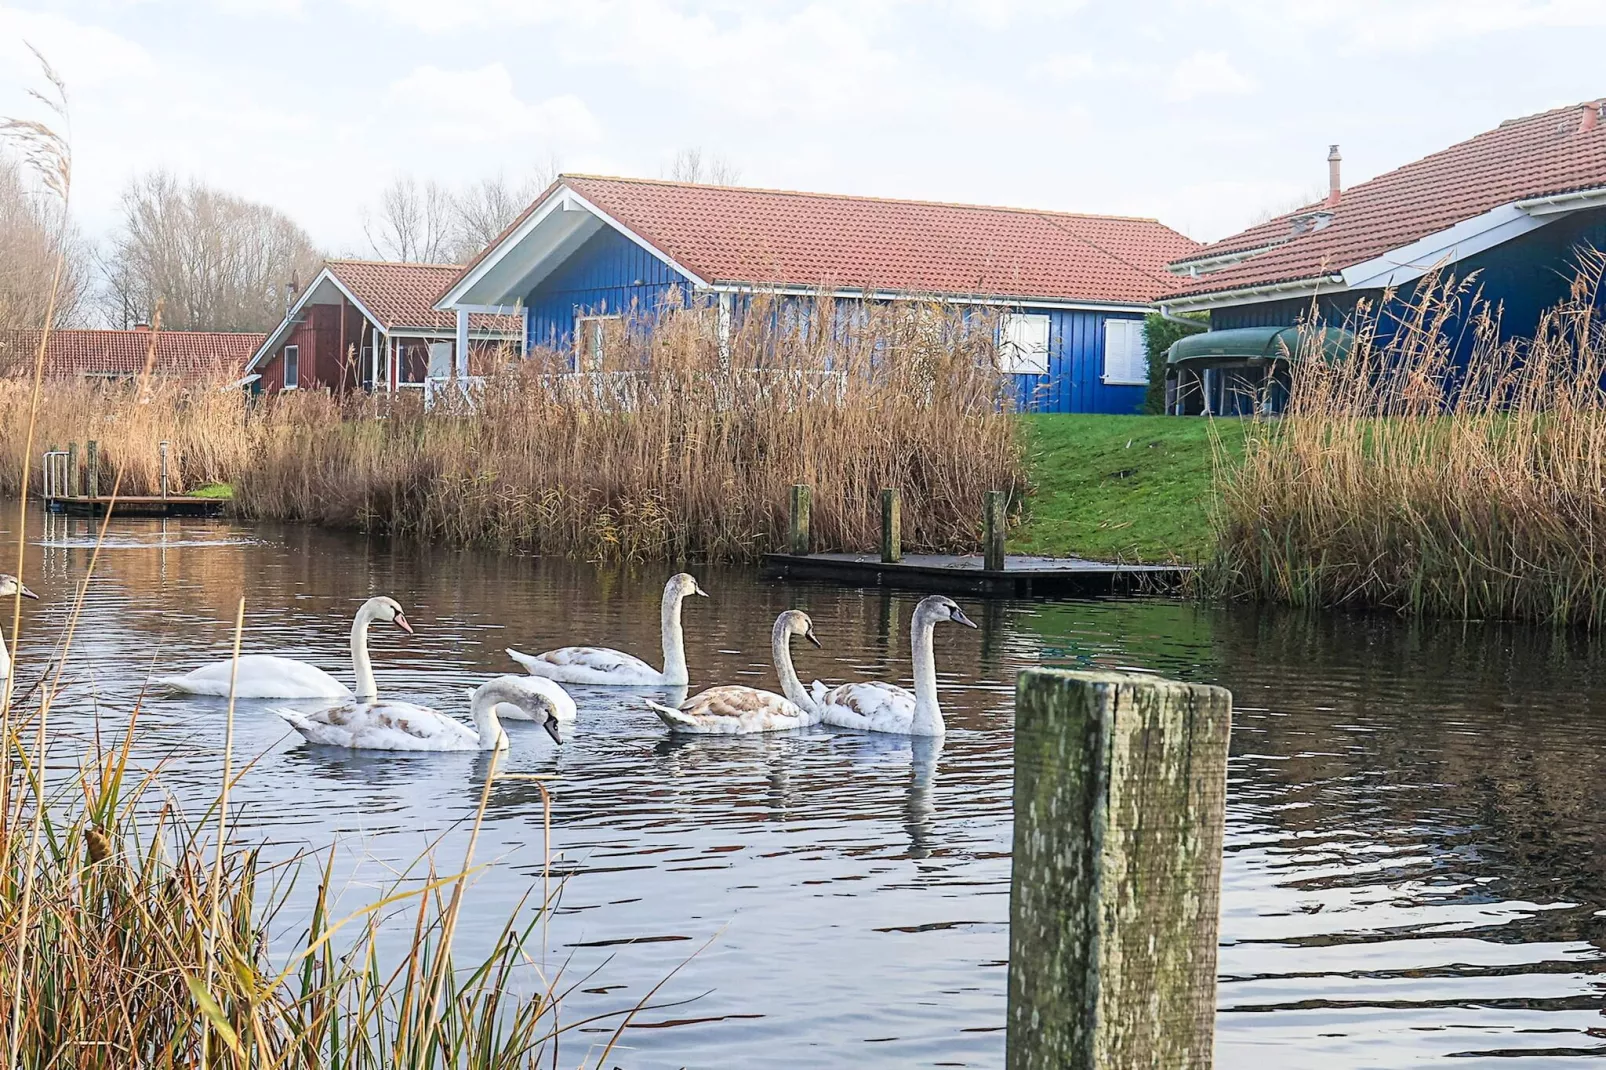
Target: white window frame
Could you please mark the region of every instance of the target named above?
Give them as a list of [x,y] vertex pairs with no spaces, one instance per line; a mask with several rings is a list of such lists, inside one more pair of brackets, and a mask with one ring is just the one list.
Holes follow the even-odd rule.
[[[1149,373],[1144,321],[1140,319],[1109,318],[1104,321],[1103,338],[1102,381],[1107,385],[1123,385],[1146,386],[1149,381]],[[1125,340],[1126,350],[1119,355],[1123,358],[1120,364],[1112,364],[1112,356],[1116,355],[1112,344],[1117,336]]]
[[283,367],[283,390],[296,390],[299,386],[299,344],[291,344],[283,347],[282,353]]
[[1000,371],[1007,374],[1028,375],[1047,375],[1050,370],[1050,356],[1052,348],[1052,319],[1047,313],[1004,313],[1000,319],[999,330],[998,362]]
[[624,318],[618,314],[576,314],[573,341],[574,372],[595,372],[601,368],[607,325],[610,321],[620,321]]

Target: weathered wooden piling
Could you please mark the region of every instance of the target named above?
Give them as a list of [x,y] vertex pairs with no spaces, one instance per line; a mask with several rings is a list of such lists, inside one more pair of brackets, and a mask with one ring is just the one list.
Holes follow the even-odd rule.
[[69,443],[67,451],[67,469],[65,493],[70,497],[76,497],[79,492],[80,480],[78,443],[74,441]]
[[1232,700],[1226,689],[1113,672],[1025,670],[1018,679],[1015,739],[1014,825],[1006,1068],[1017,1070],[1071,1067],[1081,1070],[1200,1070],[1211,1066],[1227,754]]
[[97,497],[99,490],[99,458],[98,441],[89,439],[86,450],[87,455],[86,468],[85,493],[87,497]]
[[803,483],[791,486],[789,513],[789,533],[788,552],[799,557],[810,553],[810,518],[811,488]]
[[901,491],[896,488],[886,488],[881,491],[881,561],[894,564],[901,559]]
[[168,464],[168,452],[169,442],[164,440],[159,443],[160,473],[160,497],[166,499],[169,493]]
[[987,491],[984,497],[984,535],[983,540],[984,568],[991,571],[1001,571],[1004,567],[1004,551],[1006,527],[1006,496],[1003,491]]

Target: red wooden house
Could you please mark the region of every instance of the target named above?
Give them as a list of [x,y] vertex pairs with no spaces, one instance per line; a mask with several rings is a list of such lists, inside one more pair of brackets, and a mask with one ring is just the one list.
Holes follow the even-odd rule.
[[[282,323],[258,346],[246,370],[261,376],[256,388],[267,391],[305,389],[386,391],[424,387],[427,381],[450,379],[458,367],[456,316],[431,307],[439,294],[461,270],[458,266],[331,259],[292,303]],[[481,365],[496,350],[522,351],[523,326],[521,317],[475,314],[468,324],[469,365]]]

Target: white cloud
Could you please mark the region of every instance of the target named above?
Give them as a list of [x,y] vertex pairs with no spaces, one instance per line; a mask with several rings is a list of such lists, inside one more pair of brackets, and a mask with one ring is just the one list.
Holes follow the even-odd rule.
[[39,64],[27,46],[35,47],[66,81],[70,90],[91,89],[122,78],[147,75],[155,71],[155,62],[143,47],[103,27],[78,23],[55,13],[30,11],[0,6],[0,86],[34,86],[42,83]]
[[531,104],[519,98],[509,71],[501,62],[470,70],[447,70],[431,65],[421,65],[389,87],[387,104],[402,124],[433,139],[484,143],[519,137],[532,137],[560,145],[594,142],[601,137],[601,125],[583,101],[572,94],[561,94]]
[[1224,51],[1197,51],[1185,58],[1172,69],[1166,96],[1169,100],[1181,102],[1212,95],[1243,95],[1256,89],[1256,82],[1238,69]]

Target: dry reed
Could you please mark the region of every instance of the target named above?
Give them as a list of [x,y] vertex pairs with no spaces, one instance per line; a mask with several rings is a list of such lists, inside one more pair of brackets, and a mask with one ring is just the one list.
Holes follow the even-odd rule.
[[1297,363],[1285,416],[1256,427],[1241,466],[1218,465],[1218,552],[1210,579],[1220,593],[1307,605],[1357,605],[1469,618],[1519,618],[1600,625],[1606,618],[1606,338],[1598,318],[1598,296],[1606,258],[1586,254],[1567,300],[1545,313],[1532,339],[1499,340],[1497,313],[1481,300],[1472,280],[1428,279],[1399,323],[1378,332],[1376,312],[1362,320],[1354,355],[1328,364],[1308,353]]
[[711,308],[678,309],[608,332],[595,370],[570,375],[570,354],[547,352],[509,363],[486,381],[470,406],[393,404],[382,418],[340,416],[333,403],[281,398],[279,415],[263,419],[257,459],[236,478],[236,503],[248,515],[314,520],[416,538],[487,544],[540,553],[623,559],[666,559],[690,554],[749,559],[778,546],[785,528],[788,486],[799,482],[813,486],[812,525],[817,548],[868,549],[878,543],[880,488],[903,488],[904,547],[914,550],[971,550],[977,543],[983,492],[997,487],[1021,497],[1026,485],[1016,421],[1010,418],[992,348],[993,332],[946,309],[912,303],[852,312],[822,297],[794,317],[795,306],[758,302],[725,345],[716,340]]

